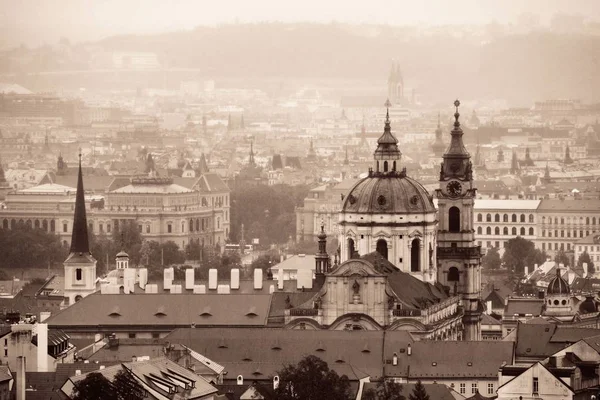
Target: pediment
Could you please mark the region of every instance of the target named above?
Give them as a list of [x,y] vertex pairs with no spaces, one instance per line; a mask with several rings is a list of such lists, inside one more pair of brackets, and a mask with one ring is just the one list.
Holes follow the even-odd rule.
[[354,238],[356,237],[356,233],[351,229],[346,232],[346,237],[349,238]]
[[365,276],[381,276],[382,274],[377,271],[373,265],[369,262],[365,260],[361,259],[350,259],[343,263],[330,274],[330,276],[343,276],[345,277],[354,275]]
[[377,238],[385,237],[388,238],[392,236],[388,233],[384,231],[381,230],[379,231],[373,235],[372,236],[372,237]]
[[422,232],[420,230],[416,229],[412,231],[411,231],[408,236],[410,238],[422,238],[423,236]]

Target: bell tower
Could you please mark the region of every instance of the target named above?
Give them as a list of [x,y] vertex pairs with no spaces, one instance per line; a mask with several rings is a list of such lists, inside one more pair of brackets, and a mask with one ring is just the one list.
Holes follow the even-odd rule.
[[451,294],[460,296],[464,314],[463,320],[464,332],[463,340],[481,340],[481,330],[480,325],[482,306],[480,298],[481,276],[481,248],[475,244],[474,231],[474,203],[476,195],[476,190],[473,186],[473,174],[470,156],[465,147],[462,140],[463,132],[460,125],[458,108],[461,103],[457,100],[453,103],[456,108],[454,126],[451,132],[451,141],[443,156],[440,174],[439,187],[436,191],[438,202],[439,221],[437,237],[437,245],[438,281],[449,288]]
[[96,292],[96,261],[90,252],[89,247],[88,228],[86,214],[81,162],[81,153],[79,156],[79,168],[72,235],[70,250],[68,257],[64,262],[65,277],[64,280],[64,289],[65,305],[69,306],[90,294]]

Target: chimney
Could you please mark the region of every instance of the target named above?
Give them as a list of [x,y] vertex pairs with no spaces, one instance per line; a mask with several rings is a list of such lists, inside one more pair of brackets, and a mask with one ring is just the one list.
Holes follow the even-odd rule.
[[410,356],[412,355],[412,349],[411,344],[408,344],[407,349],[407,355]]
[[37,372],[48,372],[48,324],[43,323],[36,324],[37,338]]
[[584,270],[583,276],[584,278],[588,276],[588,264],[589,263],[585,262],[581,265],[583,266],[583,272]]
[[392,359],[392,365],[397,366],[398,364],[398,357],[396,353],[394,353]]
[[274,390],[278,389],[279,385],[279,376],[275,375],[273,378],[273,388]]
[[237,268],[232,268],[231,271],[231,277],[230,288],[233,290],[238,290],[240,286],[240,270]]
[[105,366],[104,365],[100,365],[99,368],[99,370],[104,370],[105,368]]
[[174,276],[174,271],[173,267],[169,267],[171,268],[165,268],[164,271],[164,284],[163,286],[165,290],[170,290]]
[[529,274],[529,270],[528,266],[524,266],[524,274],[526,278]]
[[80,371],[79,369],[75,371],[75,376],[80,376],[81,374],[81,369]]
[[254,289],[257,290],[261,290],[263,286],[263,273],[262,269],[258,268],[254,268]]
[[548,366],[550,368],[556,368],[557,366],[557,357],[555,356],[551,356],[549,357]]
[[486,310],[488,315],[490,315],[492,312],[492,301],[490,300],[489,299],[486,303]]
[[26,373],[25,375],[26,367],[26,358],[22,356],[18,356],[17,359],[16,383],[16,400],[26,400]]
[[215,290],[217,289],[218,281],[218,274],[217,269],[213,268],[212,268],[210,269],[209,270],[209,280],[208,289],[211,290]]
[[148,272],[147,268],[139,268],[138,273],[139,284],[140,288],[145,289],[146,285],[148,281]]
[[275,292],[275,287],[274,285],[270,285],[269,288],[269,294],[271,294]]
[[39,321],[40,323],[45,321],[45,320],[51,316],[51,312],[47,311],[44,311],[40,312],[40,319]]
[[243,385],[243,377],[242,375],[238,375],[237,378],[237,385]]
[[538,263],[534,264],[534,271],[538,269],[538,264],[536,264]]
[[278,283],[277,285],[279,290],[283,290],[284,286],[284,272],[282,267],[281,266],[278,270],[278,275],[277,279]]
[[193,290],[194,284],[194,268],[189,268],[185,270],[185,289],[188,290]]

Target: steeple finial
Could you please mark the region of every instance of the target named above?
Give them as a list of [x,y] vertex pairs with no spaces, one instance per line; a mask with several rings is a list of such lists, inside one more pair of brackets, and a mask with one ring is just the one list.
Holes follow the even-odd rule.
[[457,98],[457,100],[455,100],[454,105],[456,109],[454,116],[455,118],[454,127],[458,129],[460,126],[459,118],[460,116],[459,110],[460,102]]
[[384,105],[386,108],[387,109],[386,114],[386,124],[387,126],[390,122],[389,115],[389,109],[391,106],[392,105],[389,99],[387,99]]
[[78,253],[76,254],[90,255],[89,246],[88,231],[86,214],[84,190],[83,184],[81,160],[81,150],[80,148],[79,159],[79,166],[77,188],[75,206],[73,227],[70,251],[71,254]]
[[440,128],[441,128],[441,124],[440,120],[441,121],[440,113],[438,110],[438,118],[437,127]]

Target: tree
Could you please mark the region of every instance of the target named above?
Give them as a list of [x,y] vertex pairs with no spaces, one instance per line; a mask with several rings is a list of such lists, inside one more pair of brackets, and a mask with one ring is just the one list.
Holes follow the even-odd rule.
[[145,391],[144,389],[133,376],[130,371],[126,369],[121,369],[115,376],[112,382],[119,400],[143,400],[145,397]]
[[316,400],[320,399],[337,400],[348,400],[350,385],[346,375],[339,376],[335,371],[330,370],[326,362],[313,355],[309,355],[304,358],[296,365],[288,365],[278,372],[279,380],[279,387],[266,397],[270,400]]
[[180,264],[185,262],[185,253],[181,251],[175,242],[172,241],[168,241],[160,245],[161,254],[161,258],[162,258],[165,266],[176,264]]
[[588,267],[588,274],[593,274],[595,271],[595,267],[593,262],[588,252],[584,251],[579,257],[577,262],[577,266],[579,267],[583,267],[583,263],[587,263]]
[[113,384],[99,372],[91,372],[84,379],[75,384],[72,396],[73,400],[120,400]]
[[564,251],[565,250],[559,250],[556,254],[554,260],[557,264],[564,264],[565,268],[571,265],[570,258]]
[[63,246],[58,236],[54,234],[38,228],[33,228],[24,223],[17,223],[15,227],[11,229],[0,229],[0,268],[47,268],[49,264],[53,265],[61,263],[65,260],[68,254],[68,247]]
[[495,270],[501,267],[501,259],[497,247],[493,247],[488,250],[486,254],[482,259],[482,264],[483,268]]
[[504,254],[502,258],[502,262],[506,268],[519,275],[523,275],[525,266],[532,267],[536,264],[541,264],[546,261],[546,257],[545,253],[536,249],[533,242],[518,236],[515,238],[509,239],[506,244]]
[[278,263],[280,259],[278,251],[269,251],[259,256],[251,263],[250,268],[252,270],[259,268],[263,271],[263,276],[265,276],[270,268]]
[[413,387],[413,391],[409,396],[409,400],[429,400],[430,398],[426,391],[424,386],[421,381],[422,380],[418,380],[414,388]]
[[364,394],[362,398],[365,400],[405,400],[406,398],[402,394],[403,389],[402,385],[391,380],[383,380],[378,383],[375,389],[368,389]]

